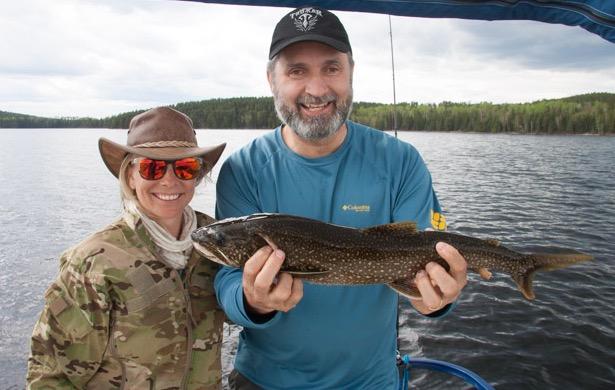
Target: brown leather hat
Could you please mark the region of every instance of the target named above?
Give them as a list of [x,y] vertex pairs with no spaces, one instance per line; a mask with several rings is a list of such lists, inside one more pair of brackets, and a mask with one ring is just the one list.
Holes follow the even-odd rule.
[[120,167],[126,155],[130,153],[153,159],[166,160],[174,160],[189,157],[202,157],[206,163],[208,171],[215,165],[227,144],[198,148],[195,129],[194,131],[192,121],[187,115],[168,107],[157,107],[132,117],[128,130],[127,145],[121,145],[105,138],[99,138],[99,148],[103,161],[114,176],[118,177]]

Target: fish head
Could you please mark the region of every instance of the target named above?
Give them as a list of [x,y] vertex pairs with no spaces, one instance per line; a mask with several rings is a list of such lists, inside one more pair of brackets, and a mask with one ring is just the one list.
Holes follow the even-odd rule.
[[254,232],[254,226],[248,216],[238,218],[230,218],[219,221],[195,230],[191,235],[195,249],[208,259],[223,265],[240,268],[258,249],[266,244],[260,236]]

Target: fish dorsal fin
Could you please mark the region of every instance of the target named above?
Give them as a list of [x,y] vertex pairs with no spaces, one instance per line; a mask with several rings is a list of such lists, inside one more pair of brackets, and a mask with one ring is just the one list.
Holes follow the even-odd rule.
[[400,234],[398,233],[414,235],[418,233],[416,223],[412,222],[405,221],[403,222],[399,222],[381,225],[370,227],[371,228],[362,229],[363,232],[368,233],[390,234],[393,233]]
[[499,240],[495,239],[485,239],[484,241],[488,244],[496,247],[501,245],[501,242]]

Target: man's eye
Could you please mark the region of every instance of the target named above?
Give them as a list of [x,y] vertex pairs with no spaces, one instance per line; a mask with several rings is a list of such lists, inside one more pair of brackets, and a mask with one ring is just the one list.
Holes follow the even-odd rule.
[[293,69],[288,73],[292,76],[300,76],[304,74],[304,70],[302,69]]

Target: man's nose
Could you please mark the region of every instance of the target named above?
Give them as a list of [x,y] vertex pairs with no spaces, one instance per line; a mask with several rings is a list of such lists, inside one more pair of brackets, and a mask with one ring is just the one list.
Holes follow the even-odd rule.
[[315,75],[310,77],[307,82],[305,88],[305,92],[313,96],[319,97],[325,95],[329,92],[329,87],[325,79],[320,75]]

